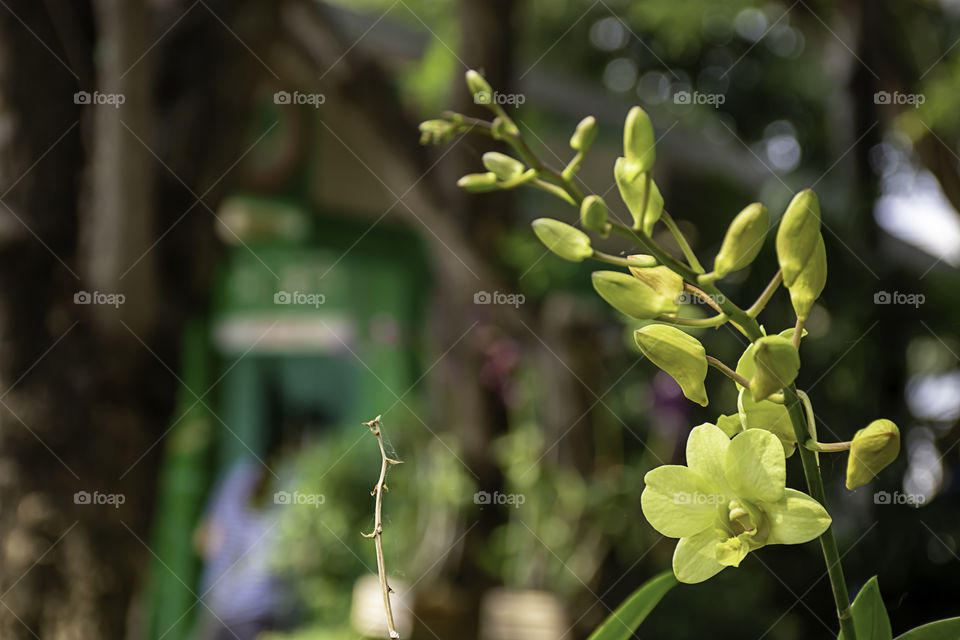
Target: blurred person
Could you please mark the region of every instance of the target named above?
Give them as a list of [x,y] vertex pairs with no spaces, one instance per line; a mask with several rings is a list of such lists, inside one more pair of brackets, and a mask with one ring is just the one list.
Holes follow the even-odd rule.
[[195,636],[196,640],[254,640],[265,631],[291,631],[298,622],[297,603],[291,588],[273,569],[273,557],[277,542],[276,526],[285,501],[275,499],[279,492],[292,487],[290,468],[294,456],[323,422],[316,411],[283,423],[283,427],[272,429],[264,459],[244,458],[232,464],[214,487],[205,515],[195,533],[194,542],[204,561],[200,595],[203,607]]

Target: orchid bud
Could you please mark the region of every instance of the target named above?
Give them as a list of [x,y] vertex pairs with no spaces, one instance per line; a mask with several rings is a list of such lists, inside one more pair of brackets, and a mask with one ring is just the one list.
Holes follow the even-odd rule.
[[785,286],[790,287],[803,268],[813,255],[820,235],[820,206],[816,195],[812,190],[808,189],[797,193],[788,206],[780,223],[776,239],[776,250]]
[[678,306],[675,300],[661,295],[649,286],[629,274],[613,271],[597,271],[592,274],[592,283],[598,294],[608,303],[621,312],[638,319],[652,319],[665,314],[675,314],[678,310]]
[[466,72],[465,77],[467,86],[474,98],[474,103],[479,104],[488,105],[492,103],[493,90],[489,83],[476,71],[471,69]]
[[848,458],[846,481],[846,487],[851,490],[867,484],[883,469],[897,458],[900,448],[900,436],[898,428],[892,421],[884,419],[873,420],[867,427],[857,431],[853,438]]
[[531,225],[538,239],[552,252],[564,259],[574,262],[581,262],[593,254],[590,239],[585,233],[570,225],[554,219],[546,218],[540,218],[533,221]]
[[799,353],[790,340],[778,335],[763,336],[755,341],[753,355],[755,369],[753,377],[750,381],[750,389],[752,397],[756,401],[762,400],[789,385],[796,379],[800,366]]
[[656,258],[650,255],[644,254],[634,254],[627,256],[628,261],[632,263],[631,268],[637,267],[641,268],[658,266],[658,262]]
[[605,236],[609,233],[608,226],[608,209],[602,197],[595,195],[589,195],[582,201],[580,212],[580,218],[583,228],[598,232]]
[[570,140],[569,144],[572,149],[579,152],[585,152],[590,148],[596,137],[598,132],[596,121],[593,116],[589,116],[580,121],[575,130]]
[[731,272],[745,268],[754,260],[762,248],[769,224],[769,214],[767,208],[759,203],[753,203],[744,208],[733,220],[727,230],[714,263],[714,272],[720,279]]
[[739,414],[730,414],[728,415],[720,415],[717,419],[716,426],[722,430],[728,437],[732,437],[738,433],[744,430]]
[[627,160],[640,172],[647,172],[651,170],[655,160],[655,139],[652,124],[646,112],[638,106],[634,106],[629,111],[626,120],[624,130],[624,154]]
[[630,266],[629,270],[636,278],[650,287],[663,296],[676,301],[680,299],[684,289],[683,278],[666,266],[642,267]]
[[512,157],[502,153],[496,152],[487,152],[482,155],[482,160],[484,167],[497,176],[499,180],[506,181],[510,180],[518,176],[524,172],[526,168],[524,164]]
[[643,172],[637,172],[634,167],[626,158],[620,157],[615,164],[615,178],[622,199],[630,211],[634,222],[633,229],[643,229],[645,234],[649,235],[662,214],[664,202],[661,194],[655,182],[650,178],[649,183],[651,191],[646,200],[646,205],[644,209],[644,194],[648,179],[648,174]]
[[490,171],[485,173],[475,173],[465,175],[458,180],[457,185],[467,191],[473,193],[478,193],[487,192],[499,189],[499,183],[496,175]]
[[792,304],[799,320],[805,321],[808,317],[813,306],[825,287],[827,276],[827,262],[824,242],[822,236],[820,236],[812,258],[808,262],[788,288]]
[[455,131],[455,125],[447,120],[439,119],[433,119],[420,123],[419,128],[421,133],[420,144],[445,144],[451,140]]
[[635,339],[643,354],[653,363],[676,380],[685,396],[692,401],[704,406],[709,403],[704,383],[707,373],[708,365],[704,348],[698,340],[683,331],[671,326],[659,324],[652,324],[635,331]]

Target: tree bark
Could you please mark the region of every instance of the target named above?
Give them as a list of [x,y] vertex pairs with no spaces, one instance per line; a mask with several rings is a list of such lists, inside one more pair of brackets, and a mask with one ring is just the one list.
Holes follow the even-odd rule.
[[[94,3],[10,0],[0,15],[0,393],[0,638],[125,638],[130,606],[147,560],[152,497],[160,447],[151,448],[167,426],[176,389],[177,347],[184,320],[204,301],[214,256],[212,208],[229,184],[230,167],[244,151],[251,80],[267,72],[249,49],[264,50],[264,38],[272,36],[272,3],[165,3],[163,11],[125,0],[98,0]],[[123,105],[77,104],[75,91],[124,95]],[[121,305],[80,304],[79,292],[124,295]]]

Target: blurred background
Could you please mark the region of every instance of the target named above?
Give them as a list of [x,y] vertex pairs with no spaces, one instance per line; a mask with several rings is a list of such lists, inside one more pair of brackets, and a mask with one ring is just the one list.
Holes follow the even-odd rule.
[[[736,407],[733,386],[711,374],[709,410],[693,405],[632,346],[635,322],[614,313],[591,291],[588,265],[565,263],[544,251],[527,224],[540,215],[575,220],[575,212],[537,192],[464,195],[454,185],[495,143],[469,134],[444,147],[420,148],[416,123],[449,108],[483,118],[461,78],[468,67],[483,71],[541,158],[560,167],[572,156],[566,141],[581,117],[596,115],[601,133],[579,179],[626,220],[613,180],[623,118],[633,103],[649,110],[659,139],[656,177],[671,211],[703,261],[711,261],[730,218],[748,202],[764,201],[776,221],[794,192],[812,186],[820,196],[831,276],[809,323],[799,384],[813,399],[823,440],[846,440],[875,417],[891,417],[904,433],[902,456],[871,484],[851,493],[843,488],[844,457],[823,455],[822,462],[849,587],[854,592],[876,572],[896,632],[958,612],[958,463],[960,459],[960,110],[960,4],[953,0],[817,2],[418,0],[233,0],[5,0],[0,14],[0,638],[301,639],[384,637],[371,529],[380,451],[363,422],[381,414],[388,454],[405,462],[390,472],[384,510],[384,546],[402,638],[583,639],[640,583],[669,567],[674,544],[645,524],[639,505],[643,474],[660,463],[681,463],[688,429]],[[671,591],[636,635],[643,638],[832,638],[833,606],[817,545],[764,548],[709,582]],[[726,294],[748,306],[777,269],[771,242],[753,265],[722,282]],[[724,328],[698,333],[710,353],[733,365],[746,345]],[[761,318],[769,331],[793,325],[792,309],[781,291]],[[617,255],[628,248],[613,238],[603,248]],[[792,463],[789,482],[803,486],[798,464]]]

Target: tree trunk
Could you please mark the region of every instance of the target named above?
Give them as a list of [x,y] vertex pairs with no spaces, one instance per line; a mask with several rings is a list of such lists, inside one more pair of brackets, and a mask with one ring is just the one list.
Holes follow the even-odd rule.
[[[147,558],[148,529],[159,450],[154,445],[169,423],[177,381],[177,347],[183,323],[204,299],[214,255],[212,209],[229,182],[230,169],[244,149],[250,83],[269,71],[255,54],[272,34],[272,2],[164,3],[163,12],[130,0],[98,0],[94,3],[9,1],[0,17],[0,321],[0,638],[124,639],[130,605]],[[94,88],[104,96],[123,96],[123,105],[97,103]],[[89,103],[74,98],[77,91],[88,91]]]

